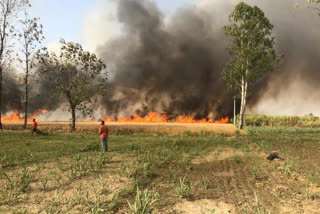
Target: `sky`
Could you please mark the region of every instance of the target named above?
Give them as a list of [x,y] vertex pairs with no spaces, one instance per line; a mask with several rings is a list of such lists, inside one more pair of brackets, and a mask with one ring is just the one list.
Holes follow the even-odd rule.
[[[98,41],[103,42],[108,39],[108,36],[113,34],[118,31],[115,18],[115,13],[116,9],[115,4],[116,0],[39,0],[31,0],[32,7],[28,10],[31,17],[40,17],[40,22],[44,25],[45,40],[43,45],[47,46],[52,50],[58,49],[58,43],[60,38],[63,38],[68,41],[78,42],[91,51],[94,51],[97,45],[99,45]],[[195,0],[154,0],[163,13],[169,16],[174,13],[175,10],[193,2]],[[110,20],[110,26],[106,26],[103,30],[99,25],[99,21],[106,18]]]

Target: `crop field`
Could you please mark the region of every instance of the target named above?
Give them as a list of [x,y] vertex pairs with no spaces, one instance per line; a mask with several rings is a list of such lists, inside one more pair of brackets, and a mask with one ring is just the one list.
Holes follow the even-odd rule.
[[244,120],[244,124],[248,126],[262,126],[283,127],[310,127],[314,128],[316,127],[320,127],[320,117],[315,116],[311,115],[307,116],[279,116],[259,115],[246,115],[245,119]]
[[[226,133],[234,135],[237,130],[233,125],[229,124],[198,123],[146,123],[132,122],[128,123],[120,122],[111,122],[105,124],[108,125],[110,132],[117,134],[143,133],[158,134],[184,134],[188,133],[199,134],[222,133]],[[70,122],[39,122],[38,126],[40,130],[48,132],[68,132],[70,129]],[[77,122],[77,132],[88,132],[95,133],[98,131],[100,124],[99,122]],[[9,130],[22,130],[22,122],[4,122],[4,129]],[[31,124],[27,127],[31,130]]]
[[[309,213],[319,213],[320,205],[320,128],[294,128],[252,127],[246,129],[246,135],[238,132],[228,133],[186,132],[168,135],[158,132],[152,133],[112,132],[109,138],[109,152],[101,153],[99,137],[93,133],[61,133],[56,131],[34,136],[28,131],[0,131],[0,213],[172,213]],[[278,151],[281,158],[270,161],[265,159],[272,150]]]

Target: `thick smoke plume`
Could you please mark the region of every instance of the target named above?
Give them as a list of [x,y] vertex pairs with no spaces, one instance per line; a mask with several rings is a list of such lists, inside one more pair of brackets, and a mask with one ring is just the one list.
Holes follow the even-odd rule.
[[[103,103],[109,113],[120,113],[129,114],[135,111],[143,115],[148,111],[166,111],[172,114],[196,114],[200,117],[212,116],[217,117],[228,115],[232,112],[231,95],[226,92],[226,86],[221,79],[221,73],[228,58],[225,48],[228,39],[223,35],[222,26],[228,24],[228,17],[234,6],[239,2],[234,0],[224,1],[212,1],[206,0],[200,1],[195,5],[179,9],[168,21],[153,2],[146,0],[119,0],[118,5],[118,19],[122,26],[123,34],[98,48],[99,55],[112,67],[111,91]],[[275,27],[276,47],[279,53],[285,54],[285,59],[280,71],[270,75],[256,85],[256,94],[249,98],[250,111],[254,113],[261,113],[261,108],[270,110],[262,113],[275,114],[285,113],[292,114],[303,114],[308,112],[298,111],[283,112],[289,97],[285,95],[279,103],[280,90],[292,95],[304,89],[303,82],[318,88],[320,60],[318,60],[320,52],[320,17],[309,8],[305,8],[305,1],[300,2],[301,8],[294,8],[294,1],[286,0],[265,0],[263,1],[246,1],[248,4],[260,6]],[[292,85],[299,81],[299,86],[292,91]],[[298,100],[294,105],[301,105],[302,100]],[[270,99],[274,100],[271,109]],[[320,97],[320,93],[312,90],[316,94]],[[308,100],[315,104],[317,100]]]
[[212,16],[194,8],[185,8],[178,11],[168,23],[165,18],[153,2],[136,0],[120,0],[118,7],[118,19],[122,25],[123,35],[109,42],[104,47],[99,47],[98,51],[107,64],[111,63],[112,68],[111,91],[104,101],[109,114],[123,114],[138,113],[143,115],[150,111],[165,111],[173,116],[179,114],[192,115],[198,118],[226,116],[232,112],[231,96],[226,93],[226,87],[221,78],[221,72],[227,57],[224,48],[225,39],[219,25],[218,27],[211,22]]
[[20,94],[21,96],[21,92],[17,79],[16,74],[17,73],[11,70],[7,70],[4,72],[3,87],[2,96],[3,101],[2,106],[2,112],[5,113],[14,109],[20,109],[21,105],[21,99]]
[[[61,97],[56,96],[49,91],[55,86],[48,80],[42,78],[40,82],[38,77],[33,73],[29,76],[29,92],[28,115],[30,116],[35,113],[40,109],[45,109],[49,111],[53,111],[60,107],[63,103]],[[3,99],[2,112],[4,113],[11,112],[17,110],[21,111],[21,117],[24,112],[24,105],[23,101],[25,96],[24,86],[23,82],[24,74],[23,73],[19,73],[11,69],[5,70],[3,84]]]

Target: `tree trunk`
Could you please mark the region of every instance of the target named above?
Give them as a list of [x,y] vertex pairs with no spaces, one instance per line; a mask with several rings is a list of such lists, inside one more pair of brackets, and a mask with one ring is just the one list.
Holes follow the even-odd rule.
[[239,129],[243,129],[243,124],[244,118],[246,107],[247,92],[248,84],[244,77],[242,77],[242,82],[241,87],[242,85],[241,100],[241,107],[240,112],[239,125]]
[[74,132],[76,130],[75,125],[76,119],[75,115],[76,117],[75,111],[75,107],[72,106],[71,108],[72,112],[72,126],[71,131]]
[[234,97],[234,126],[236,126],[236,100]]
[[244,95],[244,77],[242,77],[241,88],[242,89],[241,92],[241,99],[240,110],[239,125],[239,129],[242,129],[243,127],[243,111]]
[[[23,128],[26,129],[27,128],[27,124],[28,116],[27,118],[28,106],[28,101],[26,100],[25,102],[25,110],[24,108],[25,112],[24,119],[24,123]],[[25,97],[26,95],[26,98],[27,100],[27,91]]]
[[[241,85],[241,101],[240,108],[239,125],[239,129],[242,129],[243,127],[243,117],[244,117],[243,113],[244,105],[243,107],[244,101],[244,96],[245,80],[244,76],[242,76]],[[242,30],[241,33],[241,49],[243,55],[243,36],[244,34]],[[241,58],[241,61],[243,61],[243,58]],[[242,65],[242,70],[243,68],[243,63]]]
[[2,110],[2,81],[3,77],[2,74],[3,76],[2,69],[3,71],[1,64],[0,65],[0,129],[1,131],[3,127],[2,126],[1,118],[2,114],[1,116]]
[[28,56],[26,59],[26,69],[25,84],[25,110],[24,108],[25,112],[24,123],[23,127],[25,130],[27,126],[28,114],[28,77],[29,69],[28,60]]

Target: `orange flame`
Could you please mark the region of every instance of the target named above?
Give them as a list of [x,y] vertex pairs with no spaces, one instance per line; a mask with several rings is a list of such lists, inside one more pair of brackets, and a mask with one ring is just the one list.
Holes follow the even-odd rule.
[[43,114],[47,113],[47,110],[39,109],[38,111],[42,113]]
[[228,123],[229,122],[229,118],[228,117],[224,117],[226,118],[223,118],[220,120],[215,121],[214,123]]
[[[24,120],[25,119],[20,117],[20,113],[19,110],[15,110],[11,115],[7,117],[3,117],[1,120],[4,122],[23,122]],[[39,109],[37,112],[33,113],[33,114],[30,119],[29,121],[33,121],[34,117],[40,114],[44,114],[48,112],[47,111],[42,109]]]
[[19,110],[15,110],[11,115],[7,117],[3,117],[1,120],[5,122],[21,122],[25,119],[21,118],[20,118],[19,114]]
[[153,112],[149,112],[147,116],[143,117],[142,117],[137,114],[135,114],[132,118],[124,117],[120,117],[116,120],[111,119],[110,116],[108,116],[102,120],[106,122],[135,122],[140,123],[138,122],[145,123],[153,122],[158,123],[226,123],[230,122],[228,117],[223,118],[220,120],[214,121],[210,119],[195,120],[193,117],[184,116],[180,115],[176,120],[168,120],[166,111],[160,114]]

